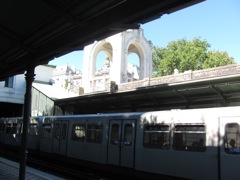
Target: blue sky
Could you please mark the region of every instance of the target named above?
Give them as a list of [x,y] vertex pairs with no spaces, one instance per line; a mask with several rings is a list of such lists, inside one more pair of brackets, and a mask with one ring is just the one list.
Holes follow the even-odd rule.
[[[209,50],[213,50],[226,51],[230,56],[234,58],[235,62],[240,62],[240,0],[207,0],[203,2],[178,11],[171,14],[165,15],[158,19],[145,24],[140,26],[144,30],[144,34],[147,40],[152,41],[153,45],[160,47],[166,47],[169,42],[178,40],[184,38],[188,40],[192,40],[194,38],[200,38],[207,41],[211,46]],[[83,51],[75,51],[53,60],[49,62],[49,64],[56,65],[65,65],[63,64],[75,65],[77,69],[82,70]]]

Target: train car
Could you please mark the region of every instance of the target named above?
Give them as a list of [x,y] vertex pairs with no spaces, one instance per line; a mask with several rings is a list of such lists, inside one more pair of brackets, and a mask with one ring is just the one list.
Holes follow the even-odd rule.
[[[240,107],[230,107],[228,108],[217,108],[186,110],[176,110],[160,112],[152,112],[144,114],[138,127],[136,143],[136,154],[135,169],[137,170],[161,174],[184,178],[191,179],[240,179],[240,172],[238,169],[238,165],[240,161],[240,133],[239,135],[240,130],[239,126],[240,122]],[[232,139],[236,143],[231,146]]]
[[[111,165],[117,165],[121,164],[122,167],[128,167],[133,168],[135,146],[135,142],[136,124],[140,121],[141,113],[123,113],[119,114],[97,115],[83,118],[80,124],[77,120],[72,124],[72,131],[71,138],[69,138],[69,148],[76,152],[69,152],[67,156],[74,158],[84,158],[84,160],[88,160],[99,163]],[[75,150],[79,144],[82,144],[84,150],[81,155]],[[119,152],[121,146],[122,150]]]
[[[85,115],[51,116],[35,118],[29,125],[33,128],[29,132],[33,132],[35,139],[30,140],[28,146],[33,149],[38,149],[42,157],[56,157],[60,159],[77,162],[83,164],[101,167],[108,169],[116,168],[120,172],[128,172],[135,175],[144,174],[153,174],[162,177],[169,176],[173,177],[200,180],[204,179],[211,180],[215,179],[226,180],[231,179],[235,180],[240,179],[240,172],[237,167],[240,161],[240,107],[223,107],[221,108],[211,108],[180,110],[171,110],[151,112],[121,113]],[[0,140],[5,139],[3,143],[8,143],[5,138],[7,124],[6,120],[4,125],[0,125],[0,130],[4,129],[4,133],[0,134]],[[36,122],[41,122],[41,124],[36,124]]]
[[[41,153],[46,153],[59,154],[70,158],[104,164],[111,164],[118,165],[120,160],[123,167],[133,167],[135,144],[136,123],[140,121],[140,118],[143,113],[119,113],[117,114],[107,114],[85,115],[66,116],[50,117],[44,117],[40,149]],[[118,146],[125,147],[123,152],[121,150],[121,159],[120,159]]]
[[[138,113],[129,113],[107,114],[67,116],[55,117],[45,117],[46,127],[46,131],[51,132],[48,136],[40,138],[42,143],[40,147],[41,151],[59,155],[73,159],[86,162],[92,162],[103,165],[117,167],[120,169],[127,168],[129,171],[142,172],[191,179],[230,179],[240,179],[240,172],[237,165],[240,160],[239,150],[240,144],[240,128],[239,130],[240,107],[230,107],[226,108],[211,108],[205,109],[175,110],[154,112]],[[236,145],[231,145],[233,140]]]
[[0,124],[1,128],[0,143],[5,146],[12,149],[17,148],[20,146],[21,142],[22,124],[22,118],[20,117],[11,117],[9,118],[1,118]]
[[[8,118],[1,118],[0,121],[0,144],[5,147],[7,147],[11,149],[18,149],[19,151],[19,147],[21,144],[22,135],[23,129],[23,118],[21,117],[10,117]],[[36,153],[33,151],[39,151],[40,139],[39,133],[40,135],[41,133],[42,128],[41,117],[31,117],[30,119],[28,131],[28,142],[27,147],[30,151]]]

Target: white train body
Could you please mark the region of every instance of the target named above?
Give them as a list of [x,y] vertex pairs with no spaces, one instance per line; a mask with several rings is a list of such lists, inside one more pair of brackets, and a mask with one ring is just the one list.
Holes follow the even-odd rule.
[[[238,165],[240,165],[240,107],[228,107],[224,108],[216,108],[181,110],[175,110],[137,113],[127,113],[84,115],[41,117],[38,118],[39,124],[36,128],[35,139],[29,135],[28,148],[37,150],[41,153],[59,155],[87,162],[91,162],[108,166],[121,167],[137,171],[198,180],[207,179],[211,180],[218,179],[224,180],[233,179],[240,179],[240,173]],[[8,125],[1,125],[6,122],[3,118],[0,122],[0,138],[2,144],[12,143],[15,138],[16,147],[20,142],[16,140],[14,135],[10,136],[6,132],[6,128],[1,128]],[[235,144],[231,144],[234,140]]]

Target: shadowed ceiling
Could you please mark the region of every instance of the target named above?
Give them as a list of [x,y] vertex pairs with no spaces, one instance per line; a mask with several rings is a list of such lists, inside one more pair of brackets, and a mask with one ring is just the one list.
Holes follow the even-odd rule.
[[76,50],[82,50],[84,46],[94,42],[95,40],[99,40],[127,29],[137,29],[140,25],[160,17],[164,14],[168,14],[203,1],[204,0],[142,0],[138,1],[130,0],[0,0],[0,80],[16,74],[23,73],[29,67],[47,63],[54,58]]

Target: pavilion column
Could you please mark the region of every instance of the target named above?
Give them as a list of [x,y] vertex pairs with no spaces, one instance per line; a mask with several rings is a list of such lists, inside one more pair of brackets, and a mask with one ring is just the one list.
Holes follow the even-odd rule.
[[27,141],[28,129],[30,120],[31,112],[31,104],[32,92],[31,94],[32,88],[32,83],[34,79],[35,74],[34,73],[35,66],[29,66],[25,75],[26,85],[26,89],[24,103],[23,123],[23,129],[21,141],[20,158],[19,178],[19,180],[25,180],[26,163],[27,159],[27,153],[28,155],[27,148]]

